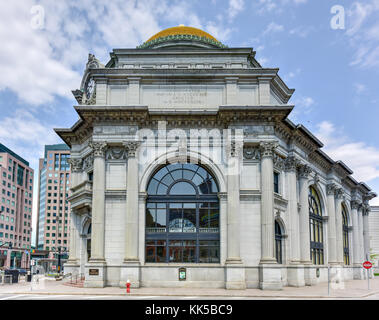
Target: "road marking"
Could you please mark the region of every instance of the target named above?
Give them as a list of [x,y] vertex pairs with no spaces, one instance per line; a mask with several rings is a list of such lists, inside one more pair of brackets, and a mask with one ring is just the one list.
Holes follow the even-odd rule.
[[15,299],[19,297],[25,296],[27,295],[14,295],[4,298],[0,298],[0,300],[6,300]]

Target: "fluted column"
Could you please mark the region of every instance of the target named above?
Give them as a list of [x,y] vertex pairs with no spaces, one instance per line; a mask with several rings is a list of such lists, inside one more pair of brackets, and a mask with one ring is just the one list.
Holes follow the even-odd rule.
[[240,177],[240,158],[242,150],[241,151],[242,146],[236,143],[232,142],[230,147],[227,151],[228,155],[227,182],[227,191],[228,195],[227,200],[227,206],[228,210],[227,217],[227,228],[228,232],[227,243],[227,257],[226,262],[227,264],[234,263],[241,263],[240,252]]
[[[77,260],[79,257],[77,256],[79,245],[78,240],[79,242],[79,229],[77,225],[77,214],[72,210],[70,214],[70,227],[69,250],[69,258],[67,262],[69,264],[77,264]],[[82,159],[76,158],[69,158],[68,161],[71,167],[71,187],[77,186],[78,182],[78,177],[82,170]]]
[[368,218],[370,210],[369,205],[367,204],[365,204],[362,212],[363,216],[363,239],[364,255],[364,259],[368,261],[370,258],[370,250],[369,231]]
[[363,209],[362,204],[360,204],[358,210],[358,216],[359,234],[359,258],[361,262],[362,263],[365,259],[364,249],[363,230]]
[[308,177],[311,172],[311,168],[307,165],[301,165],[299,168],[299,174],[300,196],[300,221],[299,225],[300,233],[300,259],[303,264],[311,264],[310,255],[310,248],[309,213],[309,201],[308,203],[309,192]]
[[327,209],[329,218],[328,221],[328,264],[337,264],[337,255],[336,224],[335,201],[335,191],[337,187],[335,183],[327,184]]
[[260,264],[272,263],[276,263],[274,247],[274,198],[273,167],[273,154],[277,146],[277,142],[264,142],[260,144],[261,154],[261,259]]
[[105,261],[104,256],[104,247],[105,215],[105,152],[107,146],[105,142],[91,142],[90,146],[93,150],[94,157],[93,172],[93,188],[92,211],[91,251],[90,262],[100,262]]
[[290,259],[291,263],[300,263],[300,250],[299,227],[299,216],[298,212],[297,189],[297,180],[296,171],[298,162],[292,155],[286,159],[285,168],[287,175],[287,192],[289,220],[289,225],[290,233],[289,231],[290,239]]
[[341,188],[336,189],[335,198],[336,226],[336,245],[337,255],[336,253],[337,261],[338,263],[343,264],[344,261],[343,256],[343,245],[342,214],[342,209],[343,189]]
[[125,240],[125,255],[124,262],[139,262],[138,253],[138,182],[138,161],[136,155],[140,142],[134,141],[126,142],[125,141],[124,145],[126,149],[128,157],[127,176],[127,184],[126,217]]
[[355,265],[359,265],[361,261],[360,262],[359,251],[359,231],[358,214],[358,210],[359,204],[357,201],[353,200],[351,203],[351,213],[353,229],[353,264]]

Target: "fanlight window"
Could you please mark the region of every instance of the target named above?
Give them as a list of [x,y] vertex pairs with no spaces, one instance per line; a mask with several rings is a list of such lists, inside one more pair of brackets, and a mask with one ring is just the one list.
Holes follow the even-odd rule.
[[205,168],[199,165],[188,163],[175,163],[166,165],[158,170],[151,179],[147,188],[148,196],[146,206],[146,262],[187,262],[202,263],[219,262],[219,202],[217,194],[219,190],[214,178]]
[[310,257],[313,264],[324,264],[323,233],[323,224],[322,215],[321,202],[319,197],[314,187],[309,187],[309,194],[308,198],[309,202],[309,208],[310,230]]

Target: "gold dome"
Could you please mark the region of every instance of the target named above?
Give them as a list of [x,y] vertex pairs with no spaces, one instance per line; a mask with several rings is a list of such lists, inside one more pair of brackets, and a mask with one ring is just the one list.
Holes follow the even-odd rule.
[[159,32],[151,37],[145,42],[149,42],[155,39],[172,35],[191,35],[201,37],[203,37],[219,42],[219,41],[205,31],[193,27],[183,26],[185,25],[180,25],[180,26],[168,28]]

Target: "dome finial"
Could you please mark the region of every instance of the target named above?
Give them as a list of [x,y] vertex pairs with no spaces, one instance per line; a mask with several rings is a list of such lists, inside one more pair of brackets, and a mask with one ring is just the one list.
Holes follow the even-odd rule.
[[181,24],[178,26],[183,27],[184,27],[184,24]]

